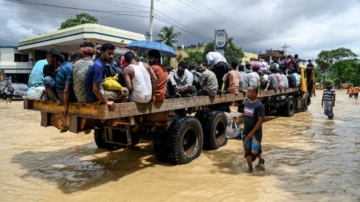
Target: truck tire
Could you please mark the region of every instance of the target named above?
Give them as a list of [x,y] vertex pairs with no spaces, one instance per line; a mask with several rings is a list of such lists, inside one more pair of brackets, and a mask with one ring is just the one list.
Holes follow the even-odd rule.
[[203,133],[201,125],[199,121],[195,117],[183,116],[178,118],[173,122],[175,122],[168,130],[167,134],[166,145],[168,152],[167,156],[170,162],[171,163],[177,165],[182,164],[186,164],[197,158],[201,154],[201,150],[203,145]]
[[207,114],[207,115],[202,126],[203,126],[204,142],[204,148],[207,149],[211,150],[215,150],[227,144],[226,132],[226,128],[228,124],[228,120],[226,115],[224,112],[220,111],[212,111]]
[[287,101],[285,115],[288,117],[292,117],[294,115],[295,111],[295,104],[293,99],[290,99]]
[[166,129],[164,128],[157,128],[155,132],[154,131],[153,144],[153,151],[156,159],[160,162],[168,162],[168,156],[167,158],[168,151],[165,144],[166,142]]
[[94,139],[96,144],[98,148],[112,150],[117,150],[121,148],[123,147],[117,144],[114,144],[105,142],[105,130],[102,128],[94,131]]

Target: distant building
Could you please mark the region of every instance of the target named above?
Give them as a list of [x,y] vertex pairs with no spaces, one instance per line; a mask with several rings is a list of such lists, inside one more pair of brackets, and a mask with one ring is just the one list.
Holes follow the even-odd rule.
[[254,59],[258,59],[258,54],[253,53],[249,52],[243,52],[244,54],[244,58],[243,56],[241,64],[244,65],[245,65],[246,62],[249,62],[253,60]]
[[0,82],[4,80],[5,77],[11,76],[14,83],[17,82],[27,83],[29,74],[30,74],[33,66],[37,61],[46,58],[46,51],[51,48],[53,48],[61,52],[68,60],[72,54],[80,50],[79,45],[87,40],[93,43],[97,46],[101,46],[103,43],[110,42],[114,44],[117,48],[115,52],[120,53],[124,53],[128,50],[124,47],[132,41],[142,40],[146,40],[145,36],[142,34],[96,24],[85,24],[51,32],[34,36],[19,40],[18,46],[0,46]]

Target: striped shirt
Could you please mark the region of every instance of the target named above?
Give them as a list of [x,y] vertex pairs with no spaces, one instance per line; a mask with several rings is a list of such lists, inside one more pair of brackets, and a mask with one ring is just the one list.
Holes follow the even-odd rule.
[[323,93],[324,102],[325,101],[333,101],[333,97],[334,98],[336,94],[334,89],[329,89],[331,90],[325,89]]
[[56,92],[61,93],[63,93],[65,89],[65,84],[71,84],[71,87],[69,88],[72,88],[73,76],[72,78],[73,69],[72,65],[73,66],[71,62],[64,62],[64,63],[56,75],[56,82],[55,80],[56,86]]

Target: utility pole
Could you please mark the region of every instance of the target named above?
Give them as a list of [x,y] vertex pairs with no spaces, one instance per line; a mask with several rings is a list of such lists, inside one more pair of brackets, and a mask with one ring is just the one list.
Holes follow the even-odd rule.
[[286,49],[290,46],[286,45],[286,42],[283,47],[282,45],[281,48],[283,48],[284,52],[285,57],[287,54],[286,53]]
[[149,41],[152,41],[153,37],[153,19],[154,15],[153,17],[154,7],[154,0],[151,0],[151,4],[150,17],[150,28],[149,33],[150,31],[149,37]]

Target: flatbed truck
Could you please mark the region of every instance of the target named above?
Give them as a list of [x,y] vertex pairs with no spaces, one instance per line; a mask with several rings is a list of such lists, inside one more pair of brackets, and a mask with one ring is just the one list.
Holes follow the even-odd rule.
[[[24,109],[39,111],[41,112],[41,126],[45,127],[53,126],[62,131],[69,131],[74,133],[94,131],[94,139],[97,147],[110,150],[116,150],[120,148],[137,144],[140,139],[152,140],[153,145],[154,154],[158,161],[163,162],[169,162],[173,164],[186,164],[197,158],[201,153],[202,149],[215,150],[227,144],[226,132],[226,128],[228,124],[228,119],[225,113],[233,102],[244,102],[247,98],[245,93],[240,93],[236,95],[232,94],[216,95],[215,97],[204,96],[168,99],[160,103],[151,104],[142,104],[133,102],[121,103],[116,103],[116,107],[115,111],[111,111],[106,104],[101,104],[70,103],[68,114],[64,117],[60,116],[64,107],[58,105],[54,102],[45,103],[38,100],[24,100]],[[296,112],[307,110],[312,93],[308,92],[306,77],[304,74],[304,66],[301,70],[302,78],[300,87],[280,90],[259,91],[258,97],[262,100],[266,110],[266,114],[275,111],[280,115],[291,117]],[[239,105],[238,110],[239,112],[243,111],[243,105]],[[195,112],[195,116],[190,116],[189,111]]]

